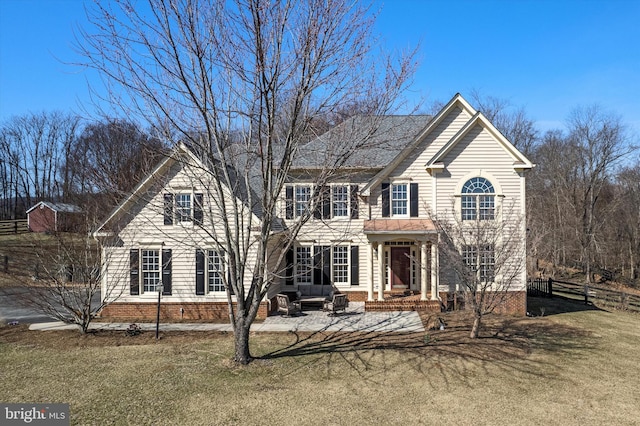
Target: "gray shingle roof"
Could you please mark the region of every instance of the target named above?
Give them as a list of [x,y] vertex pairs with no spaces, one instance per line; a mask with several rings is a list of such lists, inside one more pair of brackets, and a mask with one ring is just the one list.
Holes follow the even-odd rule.
[[432,117],[427,115],[413,115],[411,116],[382,116],[370,117],[358,116],[347,120],[319,137],[300,147],[294,161],[293,168],[318,168],[333,165],[340,167],[365,168],[382,168],[391,162],[402,150],[406,146],[411,143],[426,126]]

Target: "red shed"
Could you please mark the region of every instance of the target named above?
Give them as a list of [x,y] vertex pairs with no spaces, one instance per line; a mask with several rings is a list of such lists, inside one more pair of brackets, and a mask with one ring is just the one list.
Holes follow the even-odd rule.
[[80,223],[80,214],[82,211],[79,207],[70,204],[56,203],[42,201],[31,207],[27,212],[28,226],[30,231],[35,232],[68,231],[74,230]]

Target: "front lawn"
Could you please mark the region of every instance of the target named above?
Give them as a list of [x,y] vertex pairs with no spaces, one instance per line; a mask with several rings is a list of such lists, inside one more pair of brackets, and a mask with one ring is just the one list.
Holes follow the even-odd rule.
[[124,333],[102,332],[85,336],[70,332],[33,332],[24,326],[0,327],[0,402],[69,402],[73,424],[191,425],[230,424],[257,425],[280,424],[344,424],[355,425],[400,424],[635,424],[640,417],[640,370],[638,364],[640,349],[640,316],[621,312],[607,312],[564,301],[533,299],[529,311],[540,315],[542,303],[546,316],[533,318],[491,318],[481,340],[467,339],[468,327],[458,314],[447,316],[447,329],[411,335],[392,335],[367,333],[261,334],[252,336],[252,352],[261,357],[246,368],[230,365],[234,337],[223,333],[164,333],[157,343],[150,332],[127,338]]

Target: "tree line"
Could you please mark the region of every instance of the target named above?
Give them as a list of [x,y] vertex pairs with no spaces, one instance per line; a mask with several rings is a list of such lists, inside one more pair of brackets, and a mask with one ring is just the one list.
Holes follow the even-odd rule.
[[150,132],[129,121],[118,119],[107,119],[96,122],[86,122],[76,115],[56,111],[52,112],[29,113],[11,118],[0,124],[0,220],[22,219],[26,217],[26,211],[40,200],[74,204],[90,211],[108,212],[155,164],[163,154],[166,147],[160,140],[151,136]]

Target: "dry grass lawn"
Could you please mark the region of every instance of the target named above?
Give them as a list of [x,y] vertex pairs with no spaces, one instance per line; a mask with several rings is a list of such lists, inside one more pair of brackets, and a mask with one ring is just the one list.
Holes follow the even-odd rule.
[[0,327],[0,402],[70,402],[72,424],[191,425],[345,424],[352,425],[401,424],[526,424],[638,424],[640,417],[639,316],[622,312],[609,312],[592,309],[584,310],[582,304],[534,298],[529,309],[538,315],[542,305],[546,316],[533,318],[491,318],[481,339],[469,340],[467,322],[458,314],[446,316],[447,330],[403,335],[353,333],[261,334],[252,336],[252,352],[258,359],[247,367],[234,367],[229,361],[232,351],[232,336],[221,333],[164,333],[156,343],[152,332],[133,337],[104,332],[83,336],[70,332],[29,332],[24,326]]

